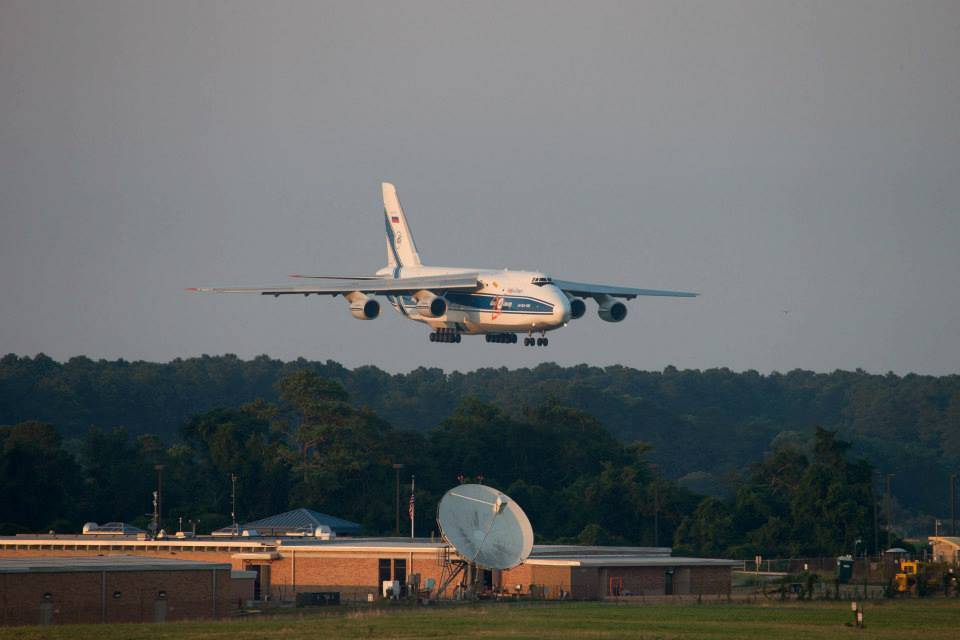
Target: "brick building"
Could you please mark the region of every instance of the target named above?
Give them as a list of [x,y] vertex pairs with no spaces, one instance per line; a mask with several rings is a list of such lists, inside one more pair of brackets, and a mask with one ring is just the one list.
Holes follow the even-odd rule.
[[188,561],[169,558],[151,558],[123,555],[75,557],[28,553],[17,557],[0,558],[0,623],[5,625],[113,622],[161,622],[169,620],[223,617],[235,613],[239,599],[252,595],[253,575],[232,574],[231,564]]
[[670,555],[670,548],[597,547],[569,546],[537,546],[526,563],[502,573],[501,580],[504,590],[524,592],[531,583],[547,589],[545,598],[565,597],[581,600],[593,600],[608,597],[636,595],[704,595],[729,593],[731,585],[731,567],[738,563],[729,560],[675,557]]
[[931,546],[933,559],[937,562],[945,562],[955,566],[960,565],[960,537],[946,536],[933,536],[928,539]]
[[[140,534],[131,536],[85,535],[22,535],[0,538],[0,558],[19,558],[73,556],[126,555],[222,563],[255,575],[253,598],[292,601],[298,593],[338,591],[342,601],[361,601],[380,597],[382,581],[397,580],[404,585],[416,573],[422,586],[430,579],[439,585],[445,557],[449,556],[444,544],[429,539],[369,538],[322,539],[308,536],[171,537],[154,540]],[[521,594],[549,598],[596,599],[617,594],[721,594],[729,592],[731,561],[672,557],[669,548],[627,547],[537,546],[524,564],[508,571],[485,571],[481,578],[490,589],[515,593],[519,584]]]

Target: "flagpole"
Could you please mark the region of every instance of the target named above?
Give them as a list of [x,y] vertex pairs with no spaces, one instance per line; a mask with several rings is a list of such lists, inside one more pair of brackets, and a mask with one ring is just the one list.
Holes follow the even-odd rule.
[[414,537],[414,522],[415,504],[414,499],[415,489],[415,477],[413,474],[411,477],[411,492],[410,523],[410,536],[412,540]]

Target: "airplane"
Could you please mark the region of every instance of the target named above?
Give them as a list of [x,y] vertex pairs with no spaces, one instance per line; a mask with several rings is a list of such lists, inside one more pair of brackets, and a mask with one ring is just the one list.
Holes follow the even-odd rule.
[[628,300],[640,296],[695,298],[699,294],[691,292],[633,288],[559,280],[539,271],[523,271],[423,266],[394,184],[384,182],[382,188],[387,256],[387,265],[371,275],[294,275],[290,278],[313,281],[309,284],[267,287],[201,287],[187,289],[192,292],[245,293],[278,297],[284,295],[318,295],[341,296],[347,301],[351,315],[359,320],[372,320],[380,316],[381,306],[375,296],[385,296],[394,309],[405,318],[427,324],[432,330],[428,340],[435,343],[460,343],[463,335],[484,335],[487,343],[516,344],[519,334],[525,334],[523,346],[549,346],[548,332],[566,326],[569,321],[583,317],[587,308],[584,298],[592,298],[597,304],[598,317],[607,322],[621,322],[627,317],[627,307],[620,299]]

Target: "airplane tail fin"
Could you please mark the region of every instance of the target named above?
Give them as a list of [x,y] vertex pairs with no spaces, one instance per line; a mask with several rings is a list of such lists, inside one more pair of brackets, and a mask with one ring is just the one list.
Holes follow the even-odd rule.
[[421,261],[415,245],[414,240],[393,184],[384,182],[382,187],[385,221],[388,266],[393,268],[419,266]]

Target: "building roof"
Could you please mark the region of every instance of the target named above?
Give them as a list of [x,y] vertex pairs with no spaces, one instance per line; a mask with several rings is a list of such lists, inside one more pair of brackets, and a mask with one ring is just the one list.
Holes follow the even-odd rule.
[[960,548],[960,537],[952,536],[931,536],[927,539],[932,543],[946,543],[955,547]]
[[146,534],[146,531],[125,522],[110,522],[100,525],[91,522],[84,525],[83,532],[84,535],[131,535]]
[[534,545],[530,557],[563,557],[576,556],[580,557],[589,556],[622,556],[669,557],[672,551],[671,547],[639,547],[625,546],[621,547],[607,546],[563,545]]
[[336,535],[358,535],[361,531],[361,525],[347,520],[305,508],[300,508],[258,520],[242,524],[239,529],[255,530],[262,535],[276,535],[272,532],[284,532],[305,531],[309,529],[311,533],[321,526],[329,527]]
[[[217,551],[231,553],[233,558],[274,559],[289,551],[300,553],[317,554],[398,553],[441,554],[448,545],[440,539],[391,537],[375,538],[337,538],[325,540],[309,536],[263,538],[247,537],[225,538],[203,537],[184,539],[169,538],[157,540],[118,540],[108,537],[100,539],[74,535],[0,538],[0,546],[22,548],[93,550],[103,546],[113,550],[120,548],[133,553],[140,551],[161,551],[172,547],[178,551],[192,549]],[[740,561],[721,559],[672,557],[668,547],[615,547],[564,545],[534,545],[526,564],[541,565],[591,567],[659,566],[666,567],[695,566],[736,566]],[[124,556],[106,556],[113,559]]]
[[597,555],[558,557],[536,557],[532,555],[523,564],[546,566],[599,567],[623,567],[644,566],[667,567],[696,566],[713,566],[732,567],[742,562],[726,559],[678,557],[666,556],[655,556]]
[[215,563],[185,560],[124,555],[111,555],[109,556],[57,557],[28,557],[0,558],[0,573],[43,573],[125,571],[169,571],[192,570],[226,570],[231,568],[230,563]]
[[361,551],[420,552],[426,551],[436,553],[448,546],[443,541],[426,538],[418,538],[386,537],[384,538],[356,538],[325,540],[303,539],[285,539],[279,548],[281,551],[291,549],[299,551],[303,550],[328,551]]

